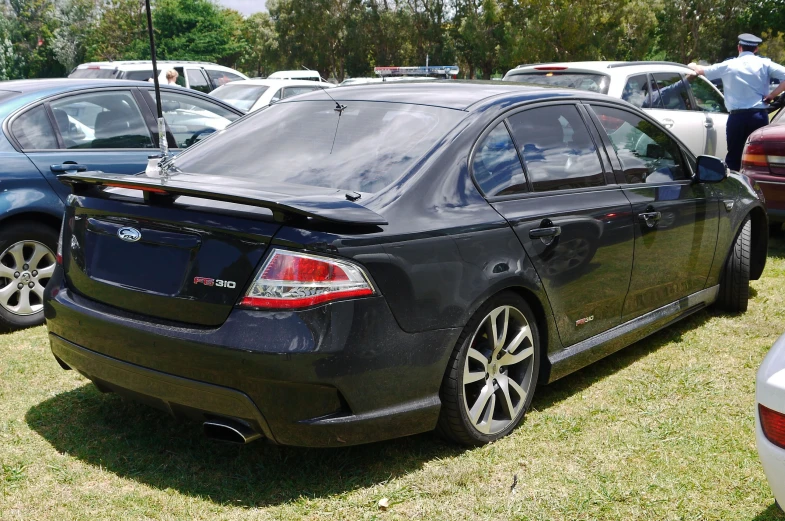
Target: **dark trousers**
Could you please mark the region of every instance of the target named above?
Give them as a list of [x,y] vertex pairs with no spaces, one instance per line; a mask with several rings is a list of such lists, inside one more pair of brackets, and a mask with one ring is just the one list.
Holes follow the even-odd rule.
[[766,110],[733,113],[729,115],[726,128],[727,150],[726,162],[728,167],[733,170],[740,170],[743,150],[747,139],[751,133],[769,123],[768,114]]

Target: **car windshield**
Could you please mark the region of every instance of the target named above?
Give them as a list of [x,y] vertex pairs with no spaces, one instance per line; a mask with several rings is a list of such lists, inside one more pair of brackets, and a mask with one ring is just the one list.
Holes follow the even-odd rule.
[[68,78],[81,78],[104,79],[109,79],[116,78],[119,72],[117,69],[88,68],[80,69],[77,68],[69,74]]
[[248,111],[269,87],[262,85],[258,85],[228,84],[217,89],[211,93],[211,95],[228,103],[242,110]]
[[608,77],[602,74],[568,72],[550,71],[534,71],[530,72],[512,74],[504,79],[507,81],[521,82],[538,85],[542,85],[571,88],[593,92],[607,94],[609,85]]
[[236,177],[258,180],[261,188],[265,182],[315,186],[369,193],[377,192],[390,184],[407,170],[465,116],[465,112],[446,108],[398,103],[347,101],[345,107],[338,110],[335,102],[303,100],[279,103],[245,118],[197,146],[183,153],[173,161],[173,168],[184,172]]

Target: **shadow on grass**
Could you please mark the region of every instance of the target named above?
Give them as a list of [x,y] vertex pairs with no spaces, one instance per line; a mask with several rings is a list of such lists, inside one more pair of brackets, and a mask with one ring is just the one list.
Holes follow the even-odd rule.
[[[45,401],[31,408],[26,415],[26,422],[56,449],[91,464],[160,489],[172,488],[182,493],[209,499],[217,503],[248,507],[268,506],[306,498],[323,497],[372,486],[415,471],[431,460],[459,456],[465,449],[446,443],[429,433],[370,445],[333,449],[307,449],[275,446],[262,443],[240,446],[216,443],[203,438],[199,423],[177,421],[146,406],[126,402],[114,395],[101,395],[92,385],[88,384]],[[533,406],[541,411],[631,364],[671,341],[680,339],[683,333],[698,327],[712,316],[709,312],[703,311],[586,368],[538,390]]]
[[751,520],[753,521],[785,521],[785,514],[776,504],[772,504],[765,510],[760,513]]

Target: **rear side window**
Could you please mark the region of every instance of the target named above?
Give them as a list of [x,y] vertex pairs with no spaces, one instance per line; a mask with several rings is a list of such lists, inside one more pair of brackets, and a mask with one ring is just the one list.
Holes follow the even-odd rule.
[[487,196],[494,196],[509,195],[528,191],[527,183],[517,151],[505,124],[501,122],[480,142],[476,149],[472,164],[473,174],[483,193]]
[[203,92],[208,93],[211,89],[202,71],[198,69],[186,69],[186,73],[188,78],[189,87],[192,89]]
[[152,70],[144,70],[140,71],[126,71],[123,75],[123,79],[130,80],[141,81],[145,81],[152,80],[154,76]]
[[308,86],[296,86],[294,87],[286,87],[284,90],[284,98],[289,98],[301,94],[313,91],[321,87],[312,86],[314,87]]
[[657,86],[649,78],[648,74],[644,74],[630,77],[625,85],[622,95],[622,99],[640,108],[663,108],[661,104],[659,95],[657,91]]
[[593,108],[610,139],[622,164],[627,183],[657,183],[687,179],[689,175],[683,164],[683,157],[677,143],[656,125],[629,112],[605,106],[594,106]]
[[111,79],[118,78],[120,74],[120,71],[116,69],[104,69],[96,67],[94,68],[79,68],[75,69],[69,74],[68,78],[82,78],[105,79]]
[[282,102],[247,116],[198,146],[188,149],[174,159],[173,166],[181,171],[256,180],[260,188],[281,183],[330,188],[372,193],[383,189],[403,174],[431,149],[467,114],[463,111],[430,106],[380,102],[345,101],[338,99],[346,107],[337,112],[335,102],[327,99]]
[[228,72],[209,69],[206,69],[206,72],[216,88],[224,85],[231,82],[240,80],[245,79],[238,75]]
[[658,87],[659,95],[659,101],[664,109],[681,110],[692,110],[692,105],[687,88],[680,74],[676,73],[655,73],[653,78]]
[[509,122],[516,142],[520,149],[534,192],[600,186],[605,184],[604,173],[593,141],[575,105],[557,105],[523,111],[509,118]]
[[505,81],[510,81],[558,87],[572,88],[582,90],[607,94],[609,84],[608,77],[602,74],[549,71],[536,71],[516,74],[512,74],[504,78]]
[[28,150],[36,150],[57,149],[58,145],[54,130],[43,105],[40,105],[17,117],[12,126],[11,131],[23,149]]

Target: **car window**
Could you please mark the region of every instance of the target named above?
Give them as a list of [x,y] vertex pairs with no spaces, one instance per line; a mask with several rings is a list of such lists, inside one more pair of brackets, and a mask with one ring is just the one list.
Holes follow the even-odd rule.
[[294,185],[323,187],[372,193],[383,189],[407,171],[466,116],[466,111],[406,103],[347,101],[341,111],[336,111],[336,104],[325,96],[325,100],[319,99],[277,103],[266,109],[247,116],[198,146],[185,151],[173,160],[173,167],[184,171],[219,176],[227,176],[254,180],[261,187],[282,183]]
[[622,99],[640,108],[663,108],[657,90],[657,86],[649,78],[647,74],[634,76],[629,78],[622,93]]
[[244,79],[241,76],[228,72],[209,69],[205,69],[205,70],[216,88],[224,85],[231,82],[240,80]]
[[176,79],[176,84],[182,87],[186,87],[184,67],[174,67],[174,70],[178,73],[178,77]]
[[501,122],[478,144],[472,163],[472,168],[475,179],[485,195],[490,196],[509,195],[528,191],[527,181],[518,155],[513,142],[505,124]]
[[683,157],[677,143],[663,130],[656,124],[624,110],[603,106],[594,106],[593,108],[610,139],[621,162],[625,178],[627,183],[655,183],[687,179],[689,175],[683,166]]
[[208,83],[202,71],[198,69],[186,69],[186,73],[188,78],[189,88],[206,93],[210,92],[211,88]]
[[55,149],[59,148],[53,128],[45,109],[43,105],[39,105],[16,118],[11,128],[12,133],[23,149],[28,150],[38,150]]
[[249,111],[269,87],[264,85],[253,85],[242,83],[235,83],[218,88],[211,92],[212,96],[228,103],[242,110]]
[[593,141],[575,105],[557,105],[524,111],[509,118],[512,132],[516,143],[520,148],[526,170],[535,192],[585,187],[600,186],[605,183],[603,170]]
[[691,75],[687,77],[697,105],[697,110],[716,113],[728,113],[722,95],[715,90],[705,79],[696,75]]
[[321,87],[311,86],[295,86],[293,87],[286,87],[283,91],[283,98],[289,98],[301,94],[313,91]]
[[127,91],[105,91],[71,96],[54,101],[50,103],[59,130],[66,148],[72,149],[141,148],[152,148],[153,145],[148,127],[132,94]]
[[511,74],[504,78],[505,81],[521,82],[539,85],[546,85],[558,87],[574,88],[576,89],[607,94],[609,85],[609,77],[603,74],[551,71],[528,71],[523,73]]
[[270,102],[271,104],[281,100],[282,96],[283,89],[278,89],[278,91],[274,93],[272,97]]
[[[187,148],[207,136],[218,130],[223,130],[227,125],[240,117],[233,112],[221,106],[193,95],[177,93],[161,90],[161,96],[163,116],[179,148]],[[155,104],[155,94],[153,90],[146,90],[152,101]]]
[[148,70],[127,71],[123,73],[123,79],[130,80],[143,81],[147,81],[153,78],[153,73],[152,69]]
[[652,75],[654,80],[657,85],[659,94],[659,101],[664,109],[679,110],[692,110],[692,105],[688,91],[679,73],[657,73]]

